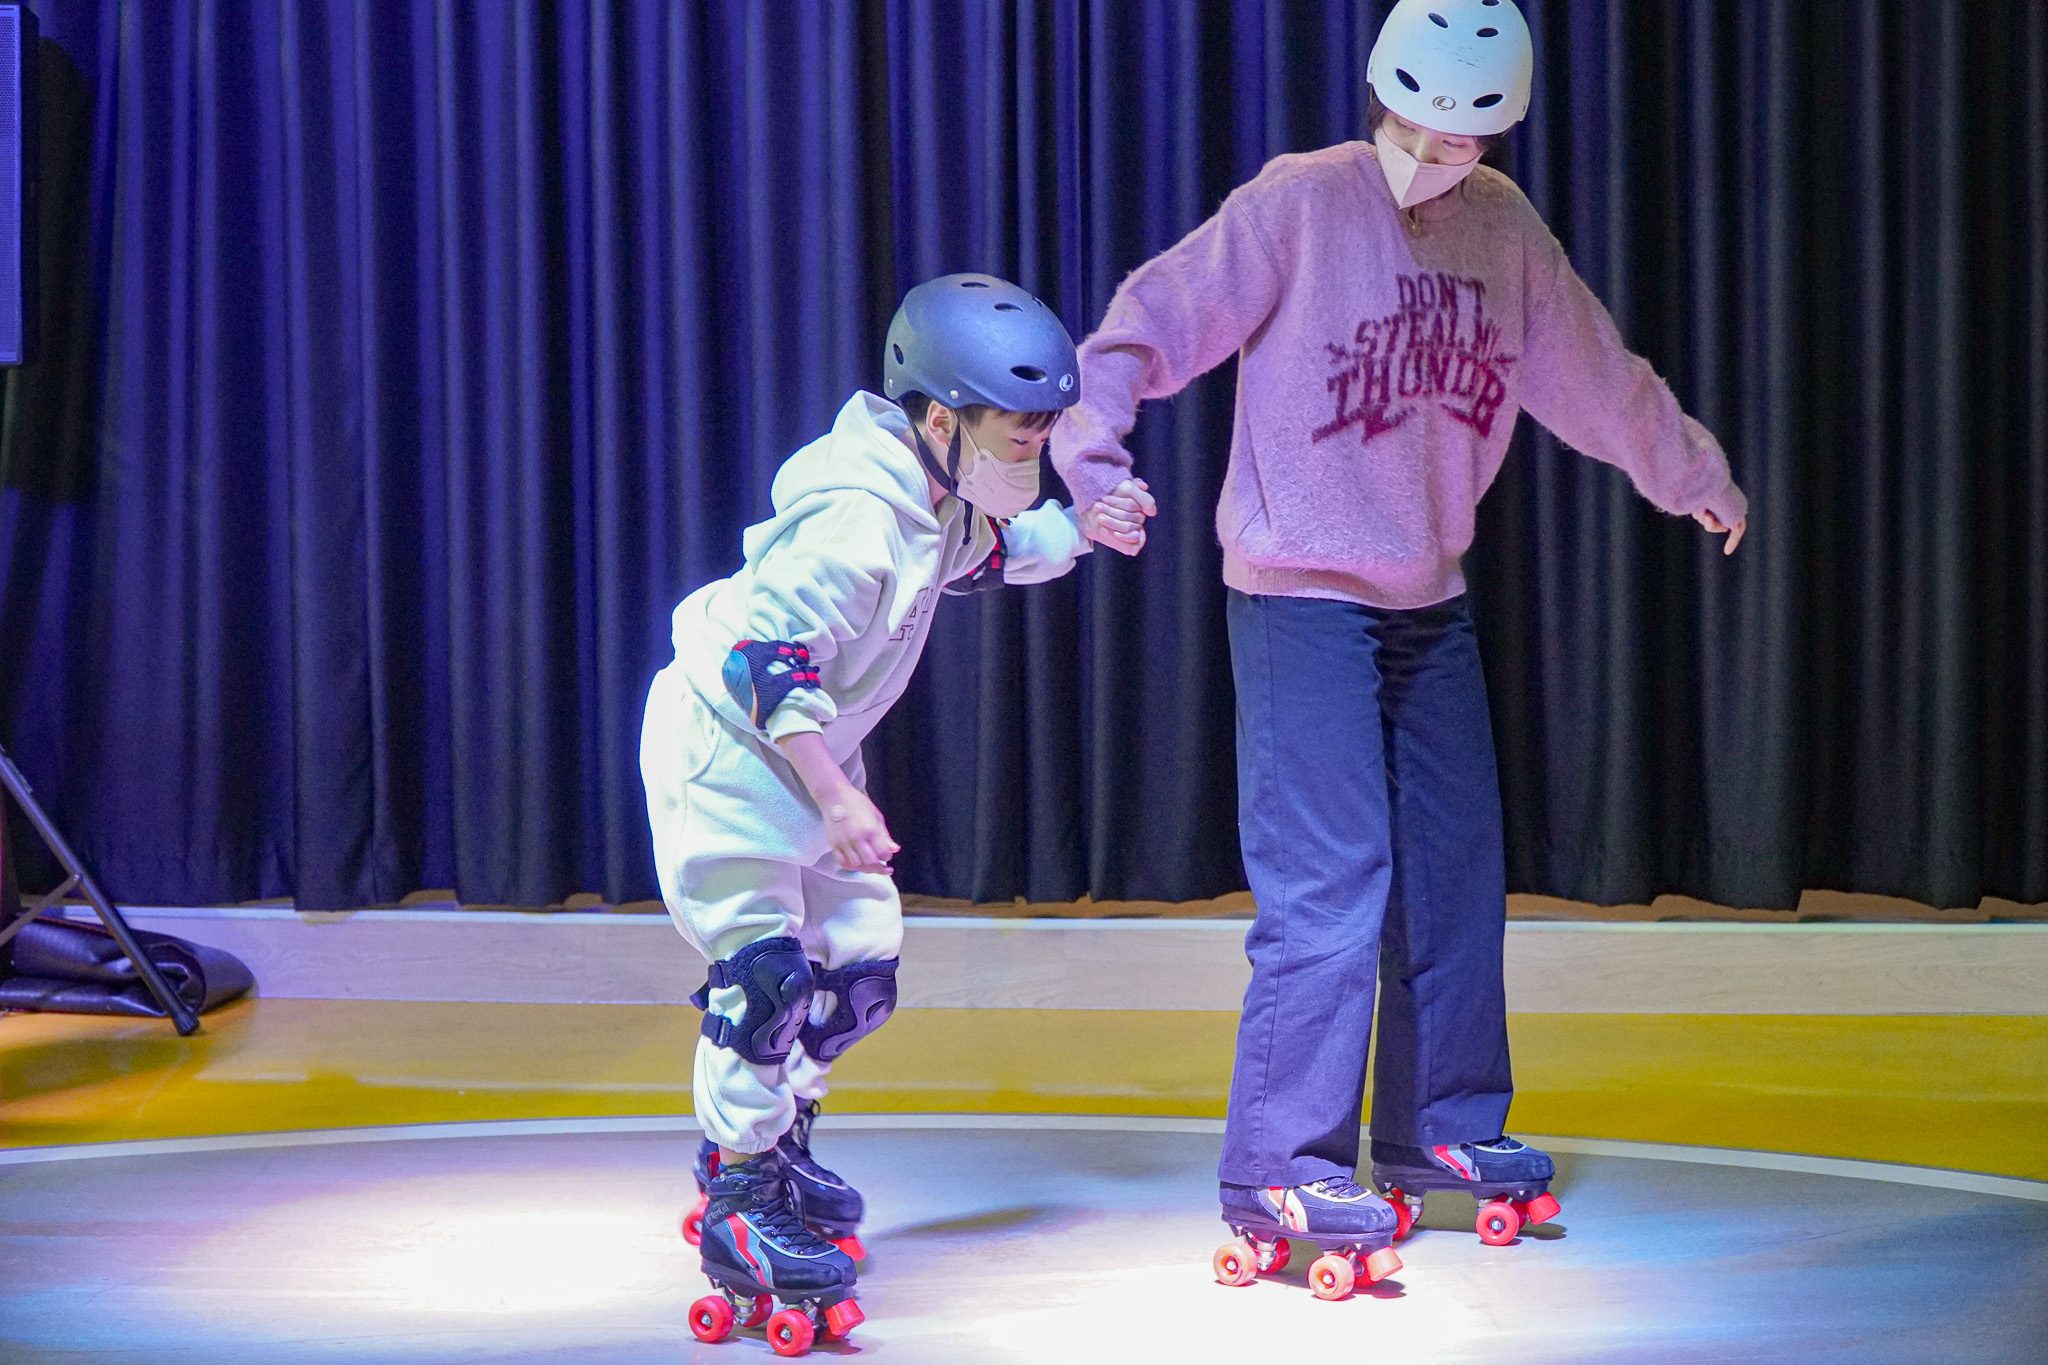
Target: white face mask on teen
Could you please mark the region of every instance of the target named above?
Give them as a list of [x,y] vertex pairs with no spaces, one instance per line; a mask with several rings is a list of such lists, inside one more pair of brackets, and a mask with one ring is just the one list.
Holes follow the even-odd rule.
[[957,495],[983,512],[1000,520],[1011,518],[1029,509],[1038,500],[1040,489],[1039,464],[1037,460],[1006,462],[980,448],[961,424],[959,435],[965,448],[955,480]]
[[1479,163],[1479,158],[1457,164],[1422,163],[1390,138],[1380,134],[1375,140],[1378,161],[1398,206],[1407,209],[1447,193],[1470,175]]

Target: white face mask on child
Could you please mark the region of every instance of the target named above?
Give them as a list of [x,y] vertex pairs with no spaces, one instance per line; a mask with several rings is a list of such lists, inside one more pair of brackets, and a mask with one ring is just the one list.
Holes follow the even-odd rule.
[[1398,206],[1406,209],[1440,196],[1454,188],[1478,166],[1479,159],[1457,164],[1423,163],[1384,135],[1375,139],[1379,163]]
[[983,512],[1000,520],[1011,518],[1027,510],[1037,501],[1040,489],[1039,464],[1037,460],[1006,462],[981,449],[962,424],[958,432],[965,449],[955,481],[957,495]]

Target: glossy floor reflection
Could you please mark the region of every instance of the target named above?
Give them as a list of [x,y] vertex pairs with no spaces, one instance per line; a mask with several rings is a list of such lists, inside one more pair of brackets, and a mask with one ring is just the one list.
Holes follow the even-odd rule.
[[[827,1120],[818,1147],[872,1199],[862,1299],[870,1319],[849,1345],[817,1352],[899,1362],[1358,1359],[1417,1361],[2033,1360],[2048,1340],[2048,1201],[1823,1174],[1618,1156],[1560,1155],[1562,1217],[1505,1248],[1485,1248],[1470,1232],[1471,1200],[1437,1194],[1396,1278],[1343,1304],[1315,1301],[1298,1264],[1283,1278],[1232,1291],[1209,1280],[1208,1255],[1226,1233],[1214,1215],[1214,1132],[832,1128]],[[731,1362],[775,1359],[757,1334],[705,1348],[689,1338],[683,1315],[704,1284],[674,1224],[688,1197],[689,1131],[615,1131],[350,1142],[44,1161],[0,1167],[0,1358],[17,1365],[83,1361],[286,1365],[290,1362]]]

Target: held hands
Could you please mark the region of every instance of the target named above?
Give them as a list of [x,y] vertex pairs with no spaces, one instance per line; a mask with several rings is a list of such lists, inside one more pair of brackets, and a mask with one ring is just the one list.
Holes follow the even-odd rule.
[[1723,555],[1733,555],[1744,537],[1747,523],[1746,517],[1730,528],[1711,512],[1702,511],[1694,514],[1694,519],[1711,534],[1724,534],[1729,537],[1723,547]]
[[1101,499],[1078,514],[1081,531],[1091,540],[1128,556],[1136,556],[1144,546],[1146,538],[1144,522],[1157,514],[1158,508],[1145,480],[1132,478],[1123,481]]
[[890,862],[901,847],[891,836],[879,810],[865,793],[849,784],[844,790],[833,795],[823,806],[828,837],[841,866],[850,871],[891,874]]

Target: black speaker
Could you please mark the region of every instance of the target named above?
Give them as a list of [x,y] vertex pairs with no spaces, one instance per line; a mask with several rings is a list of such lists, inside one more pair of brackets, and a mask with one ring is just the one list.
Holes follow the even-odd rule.
[[35,331],[35,149],[37,145],[35,79],[38,57],[38,28],[35,16],[24,3],[0,3],[0,367],[28,364]]

